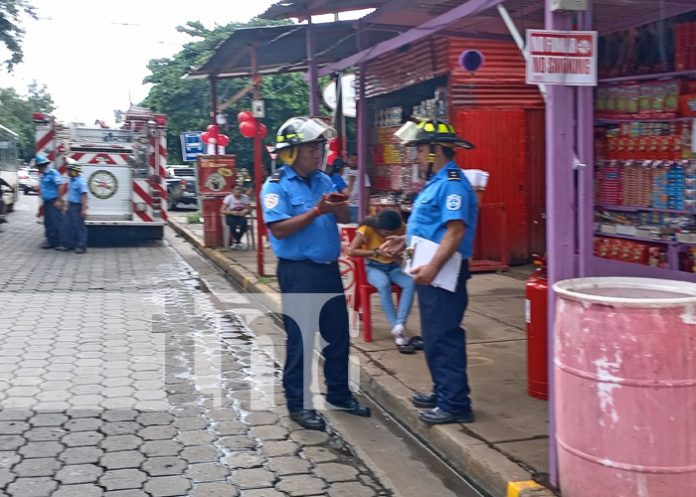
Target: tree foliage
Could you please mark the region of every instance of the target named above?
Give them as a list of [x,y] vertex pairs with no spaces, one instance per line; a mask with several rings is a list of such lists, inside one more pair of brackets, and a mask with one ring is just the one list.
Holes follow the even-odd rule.
[[22,62],[23,58],[22,42],[24,31],[21,26],[20,15],[25,13],[34,18],[36,18],[34,7],[29,4],[26,0],[0,0],[0,41],[10,51],[10,58],[4,62],[7,68],[8,72],[12,71],[14,66]]
[[[207,30],[200,22],[190,22],[177,29],[195,39],[187,44],[171,59],[154,59],[147,65],[151,73],[144,81],[153,85],[142,105],[168,115],[168,149],[169,163],[181,162],[180,133],[186,131],[204,130],[211,122],[211,86],[209,81],[181,79],[191,68],[201,66],[212,54],[217,46],[237,28],[276,24],[256,19],[246,24],[232,23]],[[308,110],[308,90],[306,82],[299,73],[264,77],[260,86],[261,95],[266,105],[266,118],[262,120],[269,130],[267,143],[271,145],[277,128],[291,116],[306,114]],[[253,143],[239,134],[236,117],[239,111],[250,109],[252,96],[250,92],[224,112],[228,124],[222,131],[231,138],[227,151],[236,154],[238,165],[253,172]],[[218,102],[223,103],[251,82],[249,77],[217,81]],[[271,160],[264,151],[264,161],[267,165]]]
[[55,107],[52,98],[44,85],[40,85],[34,81],[28,86],[27,96],[21,96],[13,88],[0,88],[0,123],[19,134],[20,156],[23,160],[28,161],[32,158],[35,152],[35,131],[32,119],[32,113],[37,112],[51,113]]

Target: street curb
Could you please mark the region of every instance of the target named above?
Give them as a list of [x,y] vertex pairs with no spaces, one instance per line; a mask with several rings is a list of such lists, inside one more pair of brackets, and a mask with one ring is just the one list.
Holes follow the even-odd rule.
[[[485,441],[476,437],[462,424],[453,425],[427,426],[418,419],[419,411],[411,405],[410,399],[414,392],[388,374],[359,349],[351,346],[351,354],[360,366],[360,388],[368,397],[408,430],[414,436],[481,491],[492,497],[554,497],[555,493],[544,487],[529,488],[517,487],[516,483],[532,481],[531,474]],[[271,286],[256,281],[256,276],[243,266],[232,261],[218,250],[204,247],[202,240],[170,219],[169,226],[191,243],[222,271],[249,292],[265,293],[280,307],[280,297]]]

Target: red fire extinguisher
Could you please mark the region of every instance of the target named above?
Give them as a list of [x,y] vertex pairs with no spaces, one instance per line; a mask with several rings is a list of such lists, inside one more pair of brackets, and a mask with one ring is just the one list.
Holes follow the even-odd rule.
[[528,391],[529,395],[538,399],[547,400],[548,396],[547,318],[548,282],[545,258],[534,255],[534,263],[537,268],[526,283],[525,318],[527,325]]

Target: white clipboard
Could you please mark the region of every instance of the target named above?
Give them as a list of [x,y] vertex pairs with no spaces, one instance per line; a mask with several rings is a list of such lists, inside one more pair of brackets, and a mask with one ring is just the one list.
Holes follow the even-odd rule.
[[[427,264],[432,260],[440,245],[432,241],[416,236],[412,236],[409,248],[412,256],[406,260],[404,271],[410,275],[412,269]],[[461,255],[457,250],[444,265],[436,276],[431,284],[432,286],[442,288],[451,292],[455,292],[457,285],[462,259]]]

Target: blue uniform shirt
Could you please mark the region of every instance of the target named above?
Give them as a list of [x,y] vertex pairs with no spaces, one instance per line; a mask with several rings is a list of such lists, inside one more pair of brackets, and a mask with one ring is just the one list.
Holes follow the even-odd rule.
[[332,173],[331,178],[337,189],[337,191],[342,192],[347,186],[346,182],[344,180],[341,175],[337,173]]
[[59,185],[63,184],[63,179],[59,172],[52,167],[48,166],[41,178],[40,185],[42,200],[53,200],[57,198],[59,193],[58,189]]
[[478,206],[475,194],[464,174],[455,162],[451,161],[429,180],[416,198],[413,207],[407,226],[407,244],[413,235],[440,243],[446,231],[446,222],[453,220],[463,220],[466,226],[465,234],[459,247],[459,251],[465,259],[471,257],[473,252],[473,243],[476,227]]
[[[308,177],[309,183],[299,176],[292,167],[286,165],[275,174],[281,178],[271,176],[264,184],[261,193],[264,220],[266,224],[291,218],[311,210],[323,195],[337,190],[329,175],[317,170]],[[279,240],[269,233],[271,245],[277,257],[292,260],[310,260],[320,263],[325,263],[337,260],[340,254],[340,240],[336,217],[332,214],[325,214],[316,218],[311,224],[289,236]]]
[[82,203],[82,194],[88,192],[87,186],[85,181],[82,176],[78,176],[74,178],[70,178],[68,189],[68,202],[77,204]]

